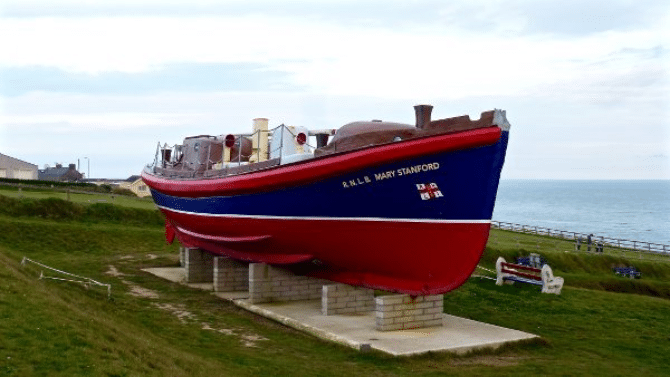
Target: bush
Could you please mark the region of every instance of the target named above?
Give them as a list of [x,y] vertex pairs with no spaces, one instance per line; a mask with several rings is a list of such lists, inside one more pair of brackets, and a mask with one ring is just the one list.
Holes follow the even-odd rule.
[[164,219],[159,211],[143,209],[124,207],[106,203],[97,203],[90,205],[84,206],[84,212],[81,220],[93,222],[102,221],[122,222],[127,223],[138,224],[155,225],[160,226],[164,224]]
[[84,191],[96,191],[97,185],[91,183],[79,182],[66,182],[52,181],[30,180],[25,180],[6,178],[0,178],[0,183],[18,184],[30,186],[41,186],[59,188],[71,188]]
[[116,187],[112,189],[112,194],[118,195],[131,196],[136,196],[135,193],[128,189],[120,188]]
[[11,179],[5,178],[0,178],[0,184],[5,184],[9,186],[15,186],[19,185],[25,189],[39,189],[43,187],[57,191],[65,191],[69,189],[76,191],[108,193],[113,193],[118,195],[131,196],[136,196],[132,191],[115,187],[109,184],[96,185],[96,184],[81,182],[68,182],[50,181],[28,180]]

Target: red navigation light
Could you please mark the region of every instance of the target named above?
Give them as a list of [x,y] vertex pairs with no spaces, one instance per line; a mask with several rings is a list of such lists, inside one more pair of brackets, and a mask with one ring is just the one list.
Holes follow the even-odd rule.
[[231,148],[234,146],[235,142],[235,136],[231,134],[230,134],[225,137],[225,146],[229,148]]
[[298,133],[296,137],[296,142],[300,145],[306,144],[307,138],[306,134],[301,132],[302,133]]

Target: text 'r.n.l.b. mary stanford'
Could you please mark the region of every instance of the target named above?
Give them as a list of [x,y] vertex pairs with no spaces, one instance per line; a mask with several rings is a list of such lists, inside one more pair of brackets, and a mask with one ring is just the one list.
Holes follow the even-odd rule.
[[362,177],[358,177],[348,181],[343,181],[342,184],[344,188],[352,187],[368,183],[372,183],[373,181],[380,181],[386,179],[398,177],[405,175],[417,173],[424,171],[435,170],[439,169],[439,163],[435,162],[431,163],[400,168],[396,170],[385,171],[377,173],[374,173],[373,179],[366,175]]
[[350,123],[338,129],[311,129],[281,125],[269,130],[267,118],[255,118],[253,133],[241,135],[198,136],[188,137],[179,145],[158,147],[155,162],[144,169],[142,177],[151,190],[154,200],[166,217],[166,232],[170,242],[175,236],[185,247],[197,247],[211,253],[245,261],[294,266],[300,273],[353,285],[417,295],[440,294],[456,288],[466,281],[478,263],[487,241],[501,171],[506,153],[509,125],[504,110],[483,111],[479,120],[472,120],[467,116],[431,120],[432,105],[415,106],[417,123],[413,125],[375,120]]

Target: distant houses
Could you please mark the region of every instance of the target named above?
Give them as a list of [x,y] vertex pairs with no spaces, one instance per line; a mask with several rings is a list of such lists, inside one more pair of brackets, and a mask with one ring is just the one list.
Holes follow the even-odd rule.
[[133,175],[126,179],[95,179],[87,180],[87,182],[92,183],[98,185],[108,185],[113,187],[117,187],[121,189],[125,189],[129,190],[139,197],[145,197],[151,195],[150,191],[139,175]]
[[16,158],[0,153],[0,178],[24,180],[40,180],[49,181],[72,182],[83,180],[83,175],[76,170],[76,165],[71,163],[68,167],[64,167],[60,164],[57,164],[56,167],[45,167],[45,169],[38,169],[38,165],[26,162]]
[[57,164],[56,167],[47,167],[44,169],[38,170],[38,180],[49,181],[70,182],[83,181],[83,174],[82,174],[76,170],[76,164],[71,164],[67,167],[62,166],[61,164]]
[[151,195],[149,188],[144,183],[139,175],[133,175],[126,179],[85,179],[83,174],[76,170],[76,164],[70,164],[66,167],[59,163],[54,167],[45,166],[45,169],[39,169],[38,165],[26,162],[0,153],[0,178],[24,180],[33,180],[63,182],[86,182],[98,185],[109,185],[111,190],[115,187],[121,189],[126,189],[131,191],[139,197],[145,197]]
[[151,195],[150,191],[147,185],[144,183],[139,175],[134,175],[119,184],[119,187],[122,188],[128,189],[132,192],[139,197],[145,197]]
[[38,165],[29,163],[6,155],[0,153],[0,178],[20,179],[27,180],[34,180],[38,179]]

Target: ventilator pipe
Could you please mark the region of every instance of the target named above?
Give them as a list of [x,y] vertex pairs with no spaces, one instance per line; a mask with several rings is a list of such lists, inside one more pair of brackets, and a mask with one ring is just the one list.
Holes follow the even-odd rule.
[[235,145],[236,139],[235,135],[229,134],[225,137],[224,141],[224,145],[222,157],[222,163],[225,164],[229,163],[231,161],[232,149]]
[[416,128],[422,129],[426,127],[431,121],[431,113],[434,106],[428,105],[417,105],[414,106],[416,117]]
[[327,134],[317,134],[316,137],[317,144],[317,148],[319,148],[323,147],[328,144],[329,135]]
[[254,133],[252,137],[252,155],[249,162],[257,162],[266,161],[268,158],[268,118],[257,118],[253,120],[253,129]]
[[308,136],[315,136],[316,138],[317,144],[317,148],[320,148],[324,146],[328,143],[329,136],[335,135],[336,130],[334,129],[323,129],[319,130],[309,130],[308,134],[310,135]]

